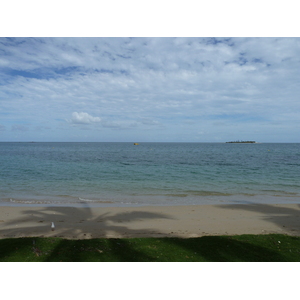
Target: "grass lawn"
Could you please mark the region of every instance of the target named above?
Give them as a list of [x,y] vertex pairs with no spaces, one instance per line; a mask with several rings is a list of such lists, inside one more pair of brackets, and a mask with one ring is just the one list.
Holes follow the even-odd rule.
[[195,238],[184,239],[176,238],[144,238],[110,239],[101,238],[99,239],[69,240],[60,238],[12,238],[0,240],[0,262],[7,262],[116,262],[232,262],[296,262],[300,261],[300,237],[276,234],[268,235],[250,235],[228,236],[210,236]]

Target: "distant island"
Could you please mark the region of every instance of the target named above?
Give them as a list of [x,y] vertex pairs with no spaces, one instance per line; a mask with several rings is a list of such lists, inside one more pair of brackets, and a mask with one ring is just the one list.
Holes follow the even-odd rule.
[[229,142],[225,142],[228,143],[256,143],[256,141],[231,141]]

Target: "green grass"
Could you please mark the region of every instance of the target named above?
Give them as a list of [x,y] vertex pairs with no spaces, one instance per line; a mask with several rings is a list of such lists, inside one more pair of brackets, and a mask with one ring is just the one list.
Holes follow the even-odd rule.
[[72,262],[206,262],[293,262],[300,261],[300,237],[295,237],[286,235],[272,234],[270,235],[251,235],[229,236],[209,236],[197,238],[182,239],[178,238],[159,238],[99,239],[71,240],[56,238],[18,238],[4,239],[0,240],[0,262]]

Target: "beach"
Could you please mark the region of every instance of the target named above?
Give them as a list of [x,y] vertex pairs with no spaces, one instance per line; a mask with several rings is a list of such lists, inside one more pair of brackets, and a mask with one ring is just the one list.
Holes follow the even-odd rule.
[[[213,235],[267,234],[276,233],[300,236],[300,204],[238,204],[236,205],[214,205],[162,206],[116,207],[62,207],[0,206],[0,238],[37,237],[58,237],[70,239],[113,238],[164,237],[172,237],[189,238]],[[53,221],[55,228],[50,228]]]
[[[270,144],[185,143],[139,143],[138,147],[130,143],[0,143],[0,191],[0,238],[35,236],[46,237],[61,237],[69,239],[139,237],[177,237],[186,238],[210,235],[261,234],[278,233],[299,235],[300,225],[299,144],[278,143]],[[50,229],[53,221],[55,226],[54,230]]]

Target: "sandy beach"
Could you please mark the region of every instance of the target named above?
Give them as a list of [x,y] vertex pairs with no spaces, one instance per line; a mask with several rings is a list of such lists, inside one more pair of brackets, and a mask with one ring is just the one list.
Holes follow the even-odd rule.
[[[154,206],[132,207],[99,207],[95,208],[87,207],[82,208],[68,207],[16,207],[0,206],[0,238],[21,237],[61,237],[71,239],[99,238],[104,237],[108,238],[153,237],[178,237],[185,238],[215,235],[260,234],[277,233],[293,235],[300,235],[300,204],[243,204],[239,205],[221,205],[217,206],[205,205],[181,206]],[[51,229],[51,222],[54,222],[55,230]]]

